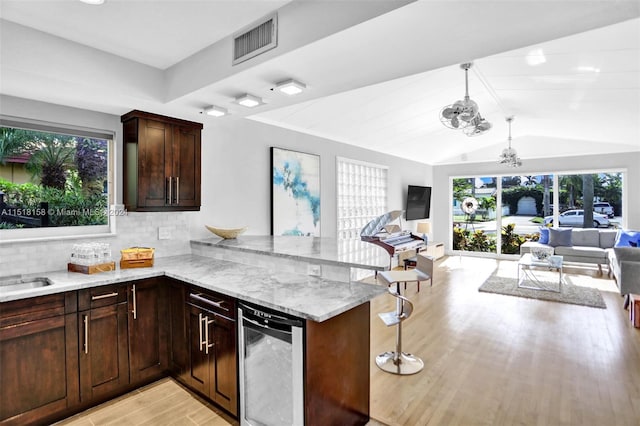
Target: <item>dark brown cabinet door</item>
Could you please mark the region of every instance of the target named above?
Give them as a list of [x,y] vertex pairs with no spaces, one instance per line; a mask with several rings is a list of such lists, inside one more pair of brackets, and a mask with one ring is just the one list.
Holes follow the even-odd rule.
[[188,384],[189,357],[188,336],[188,332],[185,299],[185,285],[181,282],[170,279],[166,279],[167,293],[167,304],[169,312],[169,339],[170,343],[169,358],[169,368],[173,375],[186,384]]
[[138,207],[161,207],[167,205],[169,194],[169,183],[167,177],[170,176],[171,160],[172,126],[162,122],[153,120],[141,119],[138,125],[140,136],[138,142]]
[[212,399],[222,407],[231,413],[237,416],[238,403],[237,350],[236,327],[236,322],[232,320],[216,314],[213,323],[214,349],[213,354],[213,373],[214,375]]
[[173,168],[169,175],[173,177],[174,185],[174,189],[172,192],[174,203],[181,207],[196,207],[200,206],[200,195],[201,181],[200,177],[201,145],[201,134],[200,130],[192,127],[175,126],[174,131],[172,155]]
[[156,377],[160,377],[167,368],[168,364],[168,347],[166,327],[166,308],[163,288],[161,279],[151,278],[152,279],[139,280],[129,284],[129,317],[128,321],[129,333],[130,367],[131,383],[135,384]]
[[216,293],[206,292],[196,289],[191,289],[186,293],[187,307],[187,320],[189,327],[189,370],[188,385],[195,390],[206,396],[233,415],[237,415],[238,409],[237,352],[236,321],[228,316],[235,317],[235,303],[233,299]]
[[205,339],[207,330],[206,321],[208,323],[207,312],[195,306],[188,305],[187,315],[189,327],[189,385],[194,389],[208,397],[211,397],[210,386],[210,359]]
[[79,312],[80,364],[80,377],[81,399],[84,402],[118,390],[127,386],[129,382],[128,335],[127,324],[127,302],[118,303]]
[[[5,419],[7,424],[26,424],[74,405],[79,402],[78,376],[77,313],[64,314],[64,295],[53,295],[62,297],[60,307],[50,311],[31,312],[27,315],[31,320],[14,323],[5,320],[4,314],[13,302],[6,302],[0,309],[3,315],[2,327],[0,327],[0,421]],[[33,298],[18,302],[34,303]],[[24,306],[29,311],[33,306]]]

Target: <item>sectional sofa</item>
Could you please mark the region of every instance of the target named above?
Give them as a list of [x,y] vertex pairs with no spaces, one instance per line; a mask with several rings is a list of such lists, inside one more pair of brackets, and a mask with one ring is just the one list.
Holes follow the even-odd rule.
[[591,264],[596,264],[602,273],[602,265],[608,266],[608,274],[615,279],[622,295],[635,294],[640,294],[640,248],[631,246],[617,247],[620,242],[620,231],[613,229],[549,228],[549,240],[540,238],[542,242],[529,241],[520,246],[520,254],[529,253],[533,247],[552,247],[555,255],[562,255],[564,262],[573,262]]

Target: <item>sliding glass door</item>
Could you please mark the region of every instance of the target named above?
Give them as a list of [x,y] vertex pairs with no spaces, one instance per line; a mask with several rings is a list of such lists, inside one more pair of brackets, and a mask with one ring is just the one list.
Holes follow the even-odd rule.
[[609,172],[592,172],[579,174],[553,173],[526,175],[480,176],[456,177],[451,180],[451,186],[453,205],[451,221],[452,225],[452,250],[502,254],[519,254],[520,245],[529,240],[538,240],[540,226],[550,226],[598,228],[620,227],[624,226],[623,207],[623,171]]

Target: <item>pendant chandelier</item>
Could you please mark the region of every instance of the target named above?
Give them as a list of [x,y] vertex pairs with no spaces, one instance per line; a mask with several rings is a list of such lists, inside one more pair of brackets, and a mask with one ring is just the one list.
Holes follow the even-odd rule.
[[[440,113],[440,121],[447,127],[452,129],[461,130],[470,127],[475,130],[468,132],[464,132],[469,136],[476,136],[475,131],[477,128],[479,134],[483,133],[491,127],[490,123],[483,119],[475,120],[479,116],[479,112],[477,103],[470,99],[468,88],[468,70],[472,67],[473,63],[464,63],[459,66],[465,71],[465,95],[463,100],[459,100],[450,105],[444,107]],[[483,121],[486,123],[482,128],[477,126]],[[487,129],[482,131],[483,127]],[[485,127],[488,123],[488,128]]]
[[522,166],[522,161],[518,156],[516,150],[511,147],[511,143],[512,139],[511,134],[511,124],[514,118],[513,116],[505,118],[509,125],[508,148],[504,149],[501,154],[499,158],[499,163],[504,164],[510,167],[516,168]]

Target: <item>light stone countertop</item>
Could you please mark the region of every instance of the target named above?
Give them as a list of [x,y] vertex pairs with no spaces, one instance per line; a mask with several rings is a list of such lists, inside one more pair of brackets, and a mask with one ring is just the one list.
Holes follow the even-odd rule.
[[17,292],[3,292],[0,288],[0,302],[81,289],[159,276],[167,276],[245,301],[250,302],[303,318],[319,322],[324,321],[387,292],[386,287],[358,282],[347,283],[327,280],[317,277],[278,271],[231,262],[193,255],[182,255],[155,259],[154,267],[148,268],[126,269],[89,275],[64,271],[59,271],[36,275],[50,279],[53,285]]
[[222,239],[215,237],[198,240],[192,240],[191,244],[224,248],[241,252],[254,253],[296,260],[300,260],[338,266],[342,266],[380,271],[388,269],[389,263],[389,256],[383,248],[370,243],[357,240],[349,240],[339,241],[333,238],[319,237],[279,236],[240,236],[234,239]]

